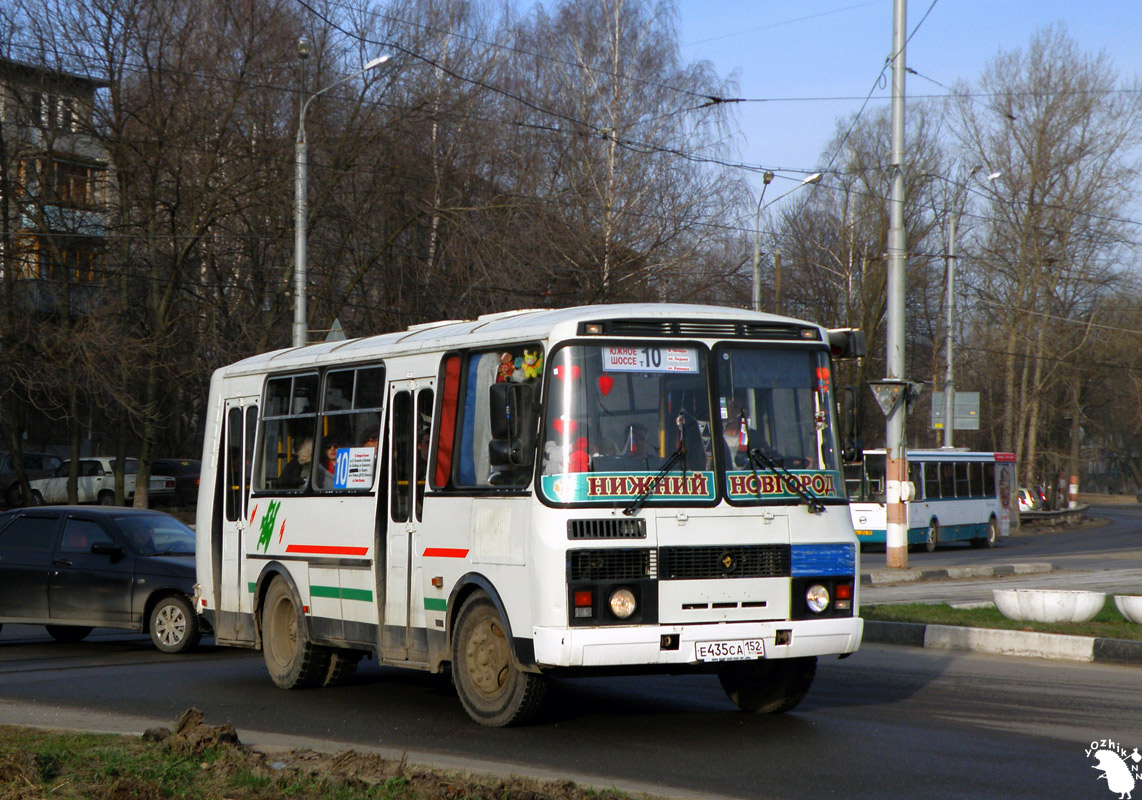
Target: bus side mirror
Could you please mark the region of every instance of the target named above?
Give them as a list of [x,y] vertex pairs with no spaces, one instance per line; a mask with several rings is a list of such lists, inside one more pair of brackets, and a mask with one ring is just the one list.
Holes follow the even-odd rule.
[[536,415],[533,399],[533,386],[526,384],[503,382],[494,384],[490,388],[490,418],[492,438],[489,444],[489,459],[492,466],[529,466],[534,462]]
[[827,334],[832,357],[836,360],[860,358],[866,356],[866,342],[864,332],[858,329],[848,328],[830,329]]

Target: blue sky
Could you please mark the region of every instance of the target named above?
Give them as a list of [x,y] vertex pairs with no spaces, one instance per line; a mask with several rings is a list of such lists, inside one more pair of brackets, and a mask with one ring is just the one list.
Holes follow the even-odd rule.
[[[737,121],[741,131],[739,160],[775,171],[780,179],[768,191],[786,191],[817,165],[824,147],[834,134],[838,118],[854,113],[872,88],[892,47],[893,0],[678,0],[681,54],[685,61],[709,60],[722,78],[735,72],[739,83],[738,96],[767,100],[737,105]],[[1085,52],[1105,52],[1124,80],[1142,73],[1142,0],[935,0],[909,0],[906,30],[918,29],[907,46],[906,65],[923,76],[907,75],[907,95],[942,95],[959,80],[974,80],[998,52],[1025,49],[1035,31],[1059,20]],[[889,85],[876,88],[870,107],[888,105]]]

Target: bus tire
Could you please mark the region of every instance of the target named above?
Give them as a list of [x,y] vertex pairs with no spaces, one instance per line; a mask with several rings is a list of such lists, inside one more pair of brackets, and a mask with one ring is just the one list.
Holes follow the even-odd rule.
[[993,515],[989,520],[985,537],[975,538],[971,540],[971,546],[979,548],[996,548],[999,536],[997,519]]
[[814,680],[817,660],[815,656],[801,658],[727,662],[718,671],[718,678],[728,697],[743,711],[760,714],[784,713],[793,709],[804,699]]
[[513,658],[507,627],[493,603],[486,594],[479,592],[466,600],[458,615],[451,648],[453,682],[465,711],[478,724],[490,727],[503,727],[525,723],[536,716],[542,707],[547,692],[547,679],[543,675],[521,671]]
[[329,666],[321,685],[325,687],[331,687],[341,685],[347,681],[355,672],[360,661],[365,654],[363,651],[344,648],[332,648],[330,655]]
[[940,528],[939,523],[936,519],[932,519],[929,524],[925,540],[923,546],[926,552],[931,553],[935,551],[939,540],[939,536]]
[[328,674],[331,655],[328,648],[314,644],[307,637],[300,604],[285,580],[279,577],[272,580],[264,602],[261,617],[262,650],[267,669],[276,686],[286,689],[310,688],[320,685]]

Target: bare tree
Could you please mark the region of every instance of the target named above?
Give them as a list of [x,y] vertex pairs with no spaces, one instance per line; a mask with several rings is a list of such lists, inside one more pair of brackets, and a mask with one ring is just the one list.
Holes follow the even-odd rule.
[[[1067,416],[1073,429],[1081,428],[1083,387],[1091,374],[1081,367],[1089,338],[1060,332],[1089,324],[1114,288],[1126,236],[1120,216],[1138,175],[1135,159],[1142,134],[1142,97],[1137,90],[1119,93],[1116,75],[1105,56],[1081,54],[1062,26],[1037,32],[1026,50],[1001,54],[988,67],[975,86],[961,89],[953,102],[955,132],[968,160],[974,160],[1003,175],[987,189],[983,212],[986,220],[970,275],[981,304],[980,328],[996,329],[980,333],[981,348],[993,352],[1003,382],[997,405],[1002,412],[1001,443],[1031,467],[1025,474],[1043,479],[1048,469],[1040,457],[1042,433],[1052,428],[1052,420]],[[1066,442],[1055,441],[1047,446],[1057,453]]]

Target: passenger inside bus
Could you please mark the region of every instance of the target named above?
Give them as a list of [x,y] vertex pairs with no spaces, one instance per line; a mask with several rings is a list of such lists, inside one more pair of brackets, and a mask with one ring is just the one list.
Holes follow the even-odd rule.
[[313,446],[313,437],[307,437],[302,441],[293,457],[287,463],[278,479],[277,484],[278,488],[302,488],[308,480],[312,460]]

